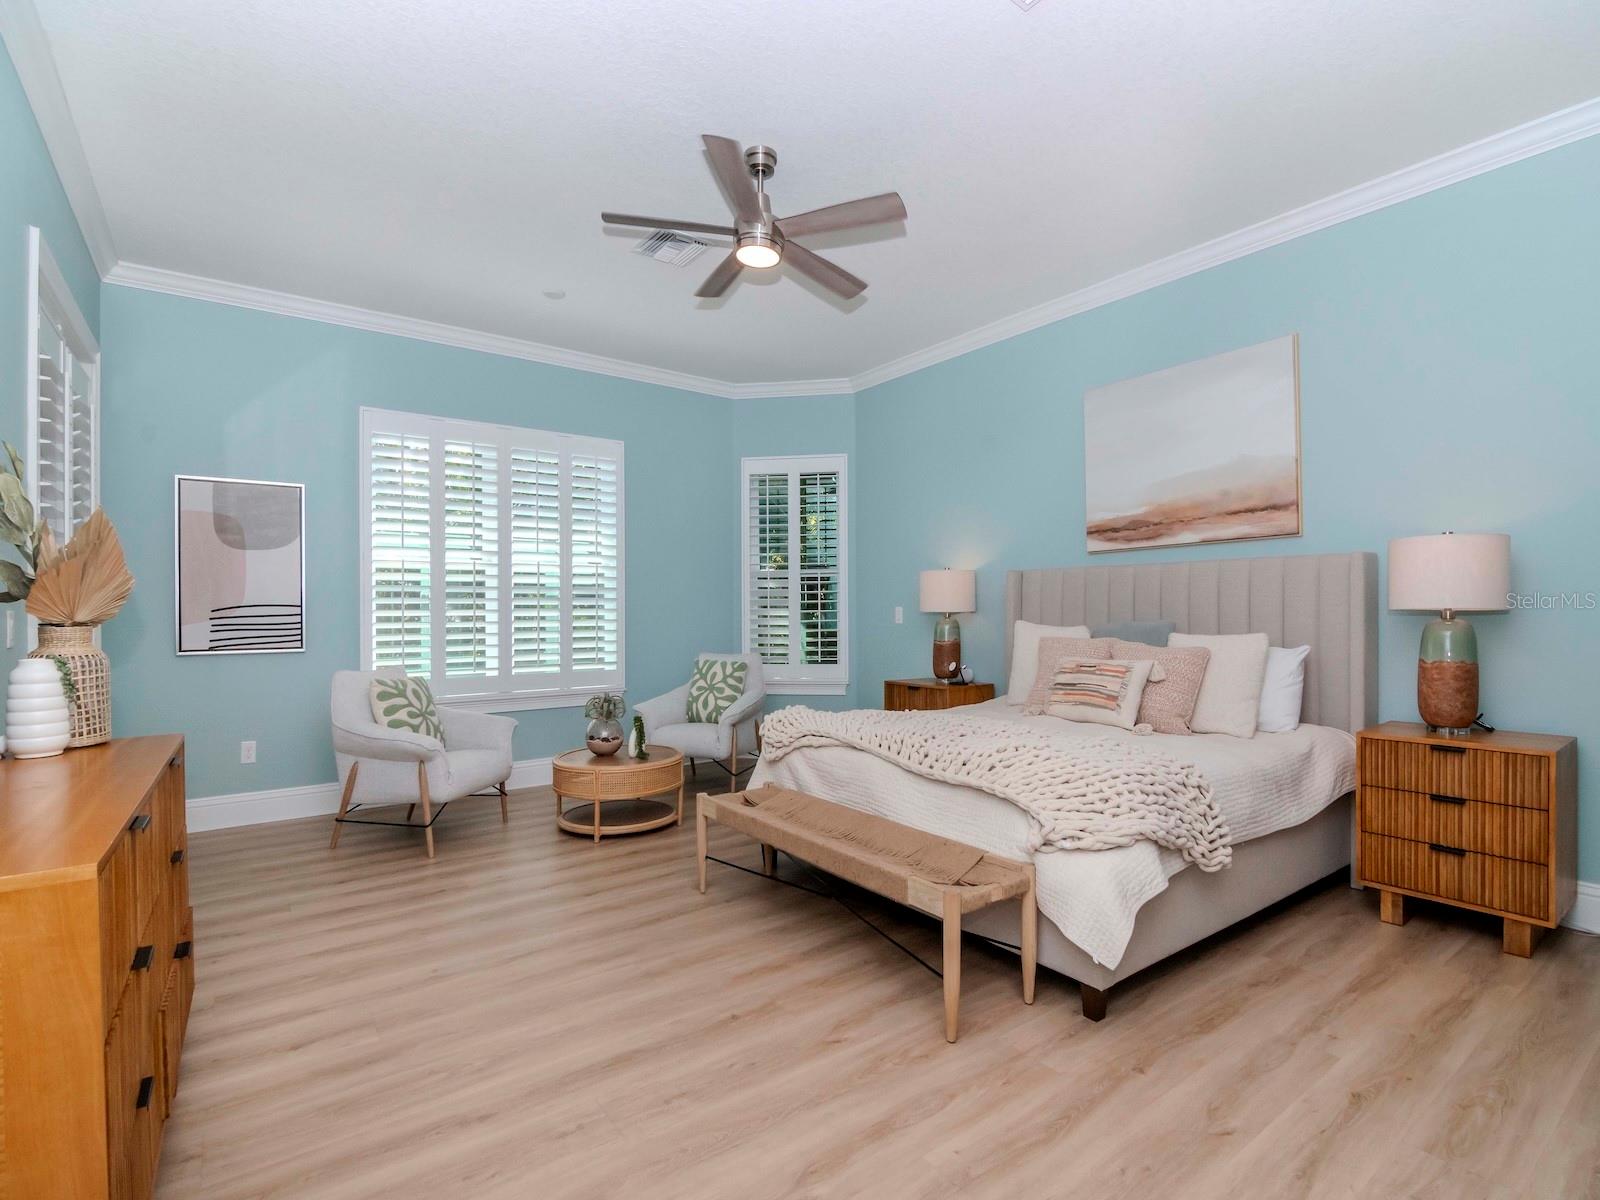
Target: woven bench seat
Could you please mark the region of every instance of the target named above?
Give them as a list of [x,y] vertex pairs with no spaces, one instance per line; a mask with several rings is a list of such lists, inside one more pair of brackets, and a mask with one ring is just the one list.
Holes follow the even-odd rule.
[[942,919],[944,928],[943,967],[946,1039],[953,1043],[957,1037],[960,984],[961,916],[1000,901],[1021,899],[1020,941],[1024,1002],[1033,1003],[1037,950],[1037,909],[1034,865],[1002,858],[964,844],[800,792],[769,786],[726,795],[697,796],[697,884],[703,894],[706,889],[707,825],[713,821],[738,831],[762,844],[764,873],[772,875],[778,850],[880,896]]

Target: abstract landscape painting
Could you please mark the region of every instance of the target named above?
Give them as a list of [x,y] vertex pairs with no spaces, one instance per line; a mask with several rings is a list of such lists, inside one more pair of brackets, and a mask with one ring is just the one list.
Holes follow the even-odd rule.
[[1300,535],[1301,521],[1297,335],[1288,336],[1088,391],[1084,398],[1087,549],[1091,552]]
[[291,652],[304,650],[303,577],[304,510],[302,485],[180,476],[176,477],[177,653],[187,654]]

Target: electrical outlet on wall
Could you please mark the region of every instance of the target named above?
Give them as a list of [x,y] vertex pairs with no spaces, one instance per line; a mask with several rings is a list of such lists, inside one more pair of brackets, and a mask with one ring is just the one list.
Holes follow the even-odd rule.
[[904,619],[902,606],[896,606],[894,609],[894,624],[902,624]]
[[246,740],[240,742],[240,760],[241,764],[252,764],[256,762],[256,742],[253,740]]

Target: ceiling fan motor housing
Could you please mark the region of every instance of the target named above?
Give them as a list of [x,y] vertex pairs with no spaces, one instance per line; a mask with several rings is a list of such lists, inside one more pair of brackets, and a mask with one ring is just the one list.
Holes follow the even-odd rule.
[[744,152],[745,162],[752,175],[759,179],[770,178],[775,172],[777,161],[776,152],[770,147],[758,144],[747,148]]

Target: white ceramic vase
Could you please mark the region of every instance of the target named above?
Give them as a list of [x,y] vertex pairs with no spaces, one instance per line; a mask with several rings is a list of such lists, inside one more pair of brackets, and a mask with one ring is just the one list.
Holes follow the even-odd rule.
[[71,712],[57,664],[51,659],[22,659],[12,671],[8,688],[6,716],[6,749],[17,758],[45,757],[62,753],[71,737]]

